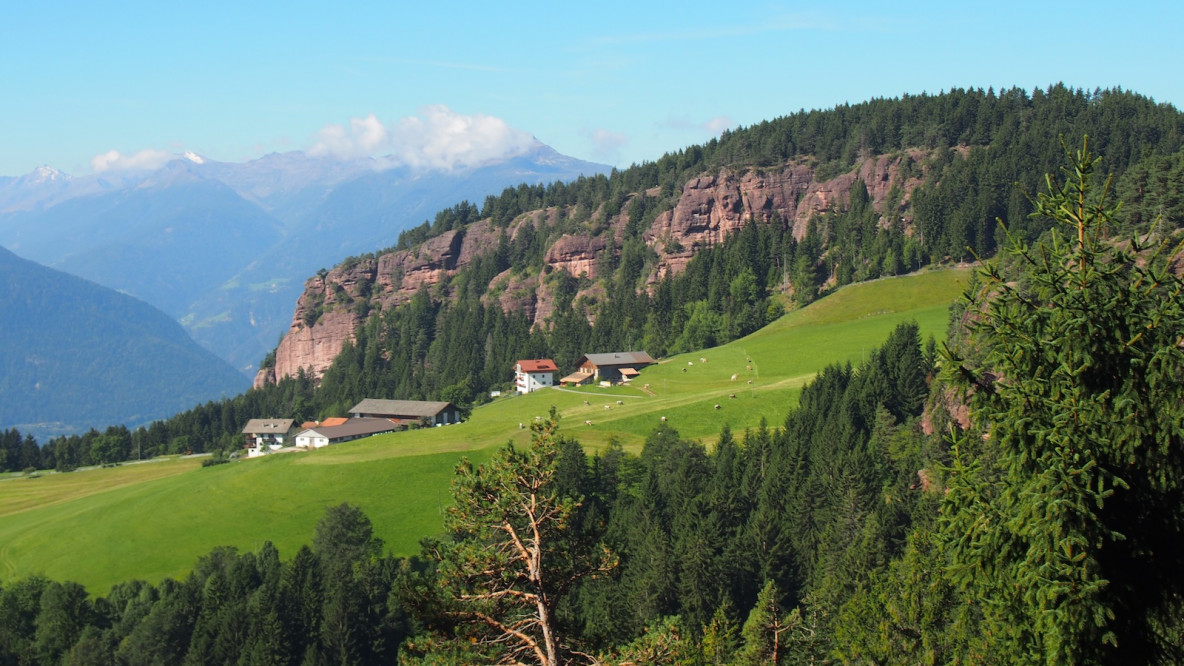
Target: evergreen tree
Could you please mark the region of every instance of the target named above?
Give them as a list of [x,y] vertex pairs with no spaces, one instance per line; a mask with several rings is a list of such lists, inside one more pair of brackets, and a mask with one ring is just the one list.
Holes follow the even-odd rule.
[[943,515],[954,579],[983,604],[985,628],[997,658],[1015,663],[1178,663],[1184,656],[1179,620],[1184,583],[1184,431],[1180,407],[1184,402],[1184,282],[1166,270],[1170,246],[1147,247],[1135,240],[1122,245],[1105,237],[1114,210],[1094,180],[1098,162],[1086,144],[1072,155],[1064,183],[1049,177],[1047,193],[1035,200],[1036,214],[1056,224],[1047,241],[1032,249],[1017,241],[1007,253],[1025,269],[1019,281],[1006,277],[994,263],[984,269],[985,287],[970,298],[971,344],[987,351],[981,368],[966,354],[949,352],[946,371],[969,392],[975,430],[957,440]]
[[608,571],[615,564],[606,552],[596,552],[578,539],[571,522],[582,500],[560,492],[556,479],[560,449],[555,410],[548,420],[533,425],[532,445],[522,452],[507,444],[484,466],[476,467],[464,460],[458,468],[454,486],[455,505],[449,509],[446,525],[455,539],[439,545],[440,580],[456,602],[455,616],[471,623],[478,648],[508,659],[551,665],[569,662],[573,655],[569,638],[561,634],[556,611],[563,597],[579,579]]

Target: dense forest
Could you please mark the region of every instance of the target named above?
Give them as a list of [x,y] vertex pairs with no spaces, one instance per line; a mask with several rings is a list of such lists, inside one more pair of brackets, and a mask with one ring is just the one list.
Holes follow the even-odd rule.
[[[506,237],[440,288],[420,291],[406,306],[371,313],[363,297],[353,305],[370,316],[319,383],[301,375],[235,397],[208,403],[134,431],[118,426],[48,441],[34,453],[15,431],[0,439],[0,470],[73,467],[171,453],[233,450],[239,446],[238,431],[250,417],[291,417],[300,421],[339,415],[362,398],[444,399],[466,406],[479,404],[491,390],[508,388],[515,359],[551,357],[564,369],[589,350],[645,349],[655,357],[721,344],[756,330],[790,308],[846,283],[908,272],[929,264],[991,256],[1004,240],[996,219],[1010,220],[1009,234],[1030,243],[1050,227],[1046,219],[1029,217],[1045,174],[1056,172],[1065,155],[1056,137],[1090,136],[1091,146],[1106,158],[1101,166],[1126,204],[1115,216],[1122,228],[1145,230],[1159,215],[1170,228],[1184,224],[1184,116],[1174,108],[1121,89],[1088,92],[1055,85],[1042,90],[955,90],[935,95],[911,95],[794,114],[723,134],[718,138],[606,176],[508,189],[479,206],[463,201],[400,235],[397,247],[409,248],[434,236],[487,218],[502,229],[521,216],[537,216],[540,221],[512,239]],[[906,169],[925,176],[907,206],[912,222],[883,224],[858,181],[845,205],[815,217],[799,243],[781,218],[753,221],[718,245],[699,250],[683,273],[648,282],[655,256],[641,234],[657,214],[674,206],[686,180],[722,168],[761,169],[804,158],[817,164],[820,173],[843,174],[865,155],[907,153],[920,148],[921,161],[905,160]],[[555,313],[544,326],[531,327],[519,312],[506,312],[487,298],[493,278],[508,269],[525,274],[539,271],[547,244],[572,229],[606,229],[610,219],[624,212],[629,222],[603,255],[604,276],[594,285],[561,271],[544,276],[555,293]],[[542,212],[553,209],[563,213],[548,219]]]
[[861,365],[827,367],[806,388],[782,424],[722,435],[710,450],[664,426],[653,431],[636,457],[616,447],[590,457],[564,430],[558,413],[534,425],[530,446],[505,446],[483,466],[459,465],[444,535],[424,542],[419,558],[386,558],[364,515],[346,504],[328,510],[308,547],[286,562],[267,544],[257,554],[215,549],[182,581],[124,583],[96,600],[76,585],[31,578],[0,588],[0,662],[93,664],[136,663],[541,663],[819,664],[824,663],[1179,663],[1184,657],[1184,561],[1184,411],[1184,280],[1178,275],[1183,243],[1177,228],[1155,227],[1119,237],[1113,195],[1088,148],[1082,147],[1031,202],[1046,231],[1033,243],[1011,234],[998,260],[986,262],[964,300],[951,310],[950,340],[939,348],[920,339],[916,325],[902,325]]

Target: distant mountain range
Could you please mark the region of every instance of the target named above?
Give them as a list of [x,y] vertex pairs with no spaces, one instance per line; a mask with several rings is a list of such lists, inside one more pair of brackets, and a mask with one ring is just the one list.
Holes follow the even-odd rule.
[[202,402],[241,392],[248,384],[232,366],[195,343],[178,323],[159,310],[132,297],[24,259],[0,247],[0,407],[0,430],[15,427],[42,440],[55,435],[80,433],[90,428],[122,423],[132,427],[165,417]]
[[141,298],[180,321],[196,340],[248,376],[289,326],[292,304],[302,292],[304,278],[347,257],[394,245],[401,231],[464,199],[480,204],[486,196],[521,183],[547,183],[608,172],[610,167],[566,157],[539,142],[527,153],[493,163],[451,171],[411,169],[381,158],[340,159],[295,152],[272,154],[244,163],[216,162],[188,152],[157,169],[111,171],[75,178],[46,166],[18,178],[0,178],[0,244],[24,257]]

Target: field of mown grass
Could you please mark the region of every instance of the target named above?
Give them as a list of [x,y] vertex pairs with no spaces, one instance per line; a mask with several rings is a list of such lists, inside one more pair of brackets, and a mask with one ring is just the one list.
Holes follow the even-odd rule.
[[468,423],[385,435],[305,453],[284,454],[203,469],[196,460],[175,460],[72,473],[0,481],[0,582],[32,574],[81,582],[98,595],[118,581],[135,578],[152,581],[184,575],[198,557],[219,544],[252,551],[270,539],[287,558],[310,539],[324,508],[346,501],[362,507],[393,554],[417,553],[419,539],[439,532],[453,468],[462,455],[481,461],[505,441],[527,442],[530,422],[555,407],[562,416],[561,429],[595,451],[614,439],[635,452],[662,416],[684,436],[711,444],[725,422],[738,432],[757,425],[763,417],[772,425],[780,425],[803,385],[820,369],[832,363],[857,363],[901,321],[917,321],[924,335],[944,336],[948,305],[961,291],[970,273],[965,269],[936,271],[847,287],[747,337],[724,346],[674,357],[644,370],[631,387],[548,390],[525,396],[508,396],[476,409]]

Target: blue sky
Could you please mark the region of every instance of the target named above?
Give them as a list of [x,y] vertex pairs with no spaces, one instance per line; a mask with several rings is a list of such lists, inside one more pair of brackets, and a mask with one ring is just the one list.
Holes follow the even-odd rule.
[[0,175],[21,175],[44,163],[77,175],[142,158],[192,151],[216,160],[241,161],[277,151],[399,152],[406,141],[446,147],[431,154],[445,161],[475,141],[495,152],[531,134],[564,154],[624,167],[708,139],[719,131],[810,108],[959,87],[1042,87],[1057,81],[1088,89],[1120,86],[1180,107],[1184,102],[1183,3],[992,3],[970,9],[960,3],[815,3],[684,2],[655,7],[648,3],[425,3],[291,2],[9,3],[0,21]]

